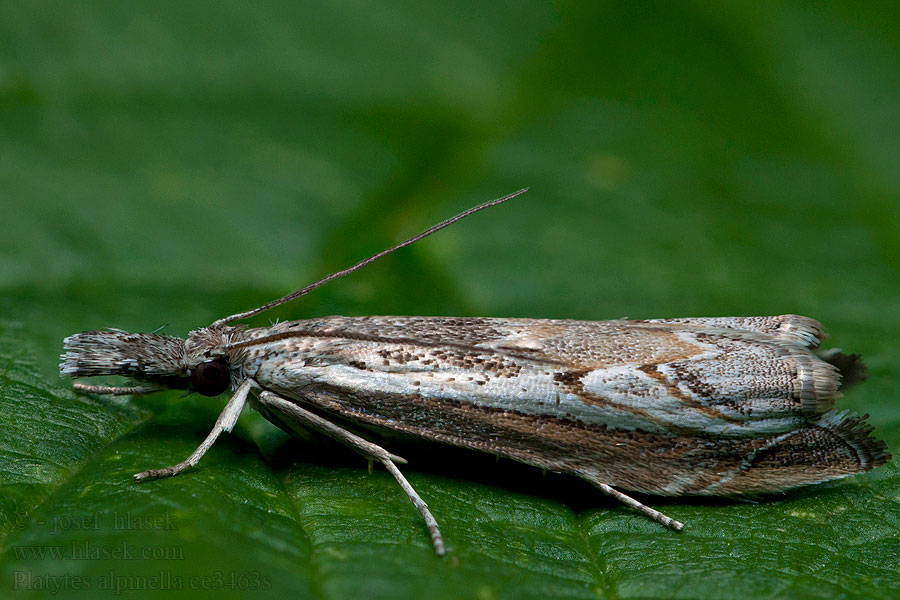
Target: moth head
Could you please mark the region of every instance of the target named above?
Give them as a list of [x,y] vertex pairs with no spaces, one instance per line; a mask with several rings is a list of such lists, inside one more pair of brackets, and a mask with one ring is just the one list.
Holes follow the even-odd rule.
[[155,384],[161,388],[190,389],[206,396],[215,396],[225,391],[231,384],[231,371],[225,358],[212,356],[209,352],[201,353],[188,351],[188,342],[180,338],[156,334],[132,333],[114,329],[105,331],[89,331],[70,336],[64,340],[65,353],[61,356],[60,373],[65,376],[80,377],[111,375],[123,375],[137,380]]

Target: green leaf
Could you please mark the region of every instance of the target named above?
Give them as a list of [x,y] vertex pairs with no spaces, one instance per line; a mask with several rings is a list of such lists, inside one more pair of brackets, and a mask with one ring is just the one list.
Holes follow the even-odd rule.
[[410,461],[403,471],[435,513],[451,551],[443,560],[433,555],[423,523],[389,474],[317,435],[292,440],[251,412],[191,470],[171,479],[135,484],[133,473],[183,460],[209,431],[224,400],[169,394],[115,399],[76,395],[56,371],[64,336],[105,326],[180,335],[226,314],[253,307],[388,246],[470,206],[528,185],[532,191],[256,320],[338,314],[440,314],[598,319],[801,313],[823,320],[837,346],[866,357],[870,379],[841,400],[842,407],[866,413],[895,454],[900,446],[900,309],[900,155],[897,9],[890,5],[678,4],[520,3],[268,4],[190,2],[146,6],[98,3],[5,3],[0,9],[0,588],[36,597],[97,597],[99,589],[143,598],[206,595],[341,598],[603,598],[892,597],[900,584],[900,472],[894,462],[863,476],[746,503],[722,500],[640,498],[688,525],[677,535],[609,499],[586,483],[481,454],[394,440],[384,443]]

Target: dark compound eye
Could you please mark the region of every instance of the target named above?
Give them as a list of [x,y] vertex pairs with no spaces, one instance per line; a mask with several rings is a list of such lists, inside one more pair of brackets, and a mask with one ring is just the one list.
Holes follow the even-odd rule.
[[206,396],[215,396],[221,394],[229,387],[230,381],[230,370],[227,363],[223,358],[201,363],[191,371],[191,381],[194,391]]

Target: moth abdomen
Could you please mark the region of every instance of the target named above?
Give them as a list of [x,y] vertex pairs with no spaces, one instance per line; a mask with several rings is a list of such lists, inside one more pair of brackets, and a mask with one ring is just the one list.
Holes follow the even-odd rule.
[[839,372],[841,377],[839,389],[844,389],[862,382],[867,378],[867,368],[859,354],[846,354],[837,348],[833,348],[817,352],[817,356],[822,360],[834,366]]

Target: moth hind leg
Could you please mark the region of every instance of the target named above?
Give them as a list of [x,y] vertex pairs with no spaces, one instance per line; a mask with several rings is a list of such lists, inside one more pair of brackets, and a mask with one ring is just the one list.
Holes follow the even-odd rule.
[[[259,393],[258,402],[271,415],[290,428],[299,423],[322,433],[356,450],[368,459],[380,462],[394,477],[425,522],[430,534],[435,553],[442,557],[446,552],[445,545],[437,523],[429,508],[394,463],[406,463],[405,459],[390,453],[382,447],[370,442],[306,409],[269,391]],[[287,415],[291,420],[285,420],[281,415]]]
[[650,518],[676,531],[681,531],[683,527],[683,523],[672,518],[662,513],[615,489],[607,484],[589,478],[588,480],[602,491],[623,503],[639,511]]

